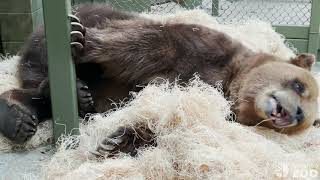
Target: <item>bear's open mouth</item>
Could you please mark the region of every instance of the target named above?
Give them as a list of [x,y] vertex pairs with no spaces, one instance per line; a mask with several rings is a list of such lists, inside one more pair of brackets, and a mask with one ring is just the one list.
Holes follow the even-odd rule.
[[295,125],[295,123],[292,119],[289,112],[285,109],[277,99],[276,97],[272,96],[271,95],[270,101],[272,108],[272,112],[270,113],[270,117],[272,122],[275,127],[280,128],[290,127]]

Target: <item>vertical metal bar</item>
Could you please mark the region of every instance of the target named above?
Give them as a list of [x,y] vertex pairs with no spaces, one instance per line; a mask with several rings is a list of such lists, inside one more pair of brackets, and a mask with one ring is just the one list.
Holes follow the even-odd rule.
[[92,2],[102,3],[106,3],[106,0],[93,0]]
[[3,47],[2,42],[3,44],[1,36],[2,32],[1,31],[2,27],[1,26],[1,21],[0,24],[0,54],[4,54]]
[[219,16],[219,0],[212,0],[212,15],[215,16]]
[[320,25],[320,0],[314,0],[312,1],[311,16],[310,22],[309,39],[308,48],[308,52],[316,55],[317,57],[318,53],[319,45]]
[[95,1],[93,0],[74,0],[74,3],[73,1],[72,5],[76,4],[87,3],[92,3]]
[[69,22],[67,15],[70,11],[71,7],[70,4],[70,0],[43,0],[44,21],[45,23],[46,35],[48,54],[49,73],[52,107],[54,126],[54,140],[57,141],[62,134],[74,134],[78,133],[79,121],[78,117],[77,102],[75,83],[75,71],[70,52],[70,29]]
[[187,9],[194,9],[196,7],[201,5],[202,4],[202,0],[178,0],[177,3],[178,1],[180,5]]

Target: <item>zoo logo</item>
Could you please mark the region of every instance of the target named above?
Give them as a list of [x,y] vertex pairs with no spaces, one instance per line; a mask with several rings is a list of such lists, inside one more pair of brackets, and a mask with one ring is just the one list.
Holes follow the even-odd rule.
[[285,178],[289,178],[287,177],[294,178],[315,178],[319,177],[320,174],[318,170],[309,168],[305,166],[300,166],[298,165],[294,166],[290,166],[290,167],[286,164],[281,164],[283,165],[279,165],[275,173],[276,177]]

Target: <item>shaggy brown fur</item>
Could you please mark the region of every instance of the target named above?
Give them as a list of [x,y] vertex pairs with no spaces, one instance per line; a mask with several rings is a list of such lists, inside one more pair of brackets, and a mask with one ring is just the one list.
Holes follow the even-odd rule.
[[[225,34],[203,26],[190,24],[163,24],[142,18],[136,15],[113,11],[109,8],[101,5],[85,5],[76,9],[75,14],[86,28],[80,30],[84,37],[72,37],[72,42],[82,43],[83,47],[74,47],[73,57],[76,65],[78,81],[77,85],[80,113],[103,112],[111,107],[106,101],[109,97],[115,101],[128,96],[129,91],[137,90],[136,85],[145,85],[158,76],[172,81],[179,77],[181,82],[185,82],[192,78],[194,73],[198,73],[204,82],[214,85],[218,81],[222,81],[225,97],[235,102],[233,109],[237,116],[237,121],[243,124],[250,125],[261,124],[274,129],[288,133],[297,132],[308,127],[314,122],[316,115],[318,88],[314,79],[309,71],[314,61],[314,57],[307,54],[300,55],[288,62],[271,55],[252,52],[240,43]],[[32,35],[23,52],[19,68],[22,90],[14,90],[6,93],[23,94],[22,100],[19,95],[10,97],[2,96],[2,104],[4,112],[1,118],[2,124],[0,129],[6,136],[17,142],[24,142],[36,131],[36,125],[31,124],[33,115],[40,121],[46,117],[50,117],[50,102],[47,77],[47,59],[45,41],[43,29],[41,28]],[[98,151],[102,154],[110,150],[109,141],[103,141]],[[15,110],[9,110],[12,102],[19,107]],[[25,98],[37,103],[23,103]],[[16,124],[10,131],[6,130],[5,126],[12,126]],[[127,152],[124,148],[112,146],[116,149]],[[25,93],[24,89],[28,89],[29,94]],[[127,142],[123,138],[120,142]],[[32,116],[26,118],[26,114]],[[41,111],[39,106],[42,102]]]

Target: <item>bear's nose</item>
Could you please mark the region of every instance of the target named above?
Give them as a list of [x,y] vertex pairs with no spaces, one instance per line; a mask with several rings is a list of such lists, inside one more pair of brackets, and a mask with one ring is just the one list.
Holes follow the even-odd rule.
[[295,116],[298,122],[299,122],[303,121],[304,117],[304,114],[302,109],[300,109],[302,108],[298,106],[296,113],[296,116]]

